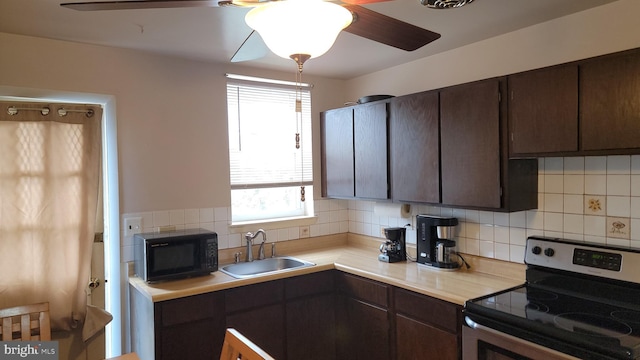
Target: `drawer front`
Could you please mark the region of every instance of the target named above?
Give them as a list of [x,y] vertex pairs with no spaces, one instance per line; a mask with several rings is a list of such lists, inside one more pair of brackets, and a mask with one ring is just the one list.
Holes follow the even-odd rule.
[[333,271],[324,271],[321,272],[289,278],[285,280],[285,296],[287,300],[306,296],[334,292],[335,286],[334,278],[335,272]]
[[348,274],[339,274],[336,279],[338,291],[348,296],[359,299],[366,302],[386,308],[389,308],[389,298],[388,293],[389,289],[388,285],[371,280]]
[[395,296],[395,305],[397,313],[404,314],[425,323],[432,324],[451,333],[457,333],[459,328],[462,308],[457,305],[406,290],[396,288],[394,292]]
[[224,298],[222,294],[214,292],[177,299],[159,303],[160,307],[159,311],[161,318],[161,325],[168,326],[196,321],[217,316],[224,314],[225,310]]
[[282,302],[284,298],[284,282],[281,280],[276,280],[263,283],[254,284],[231,289],[225,291],[225,303],[227,313],[231,313],[236,311],[240,311],[272,304]]

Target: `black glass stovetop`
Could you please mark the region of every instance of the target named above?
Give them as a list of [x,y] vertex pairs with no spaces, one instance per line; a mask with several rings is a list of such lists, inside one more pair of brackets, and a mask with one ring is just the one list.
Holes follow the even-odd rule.
[[[564,277],[553,277],[536,284],[529,283],[505,291],[469,301],[465,305],[465,315],[475,322],[495,329],[583,359],[640,359],[640,295],[637,290],[605,284],[601,285]],[[557,288],[555,283],[562,283],[562,287]]]

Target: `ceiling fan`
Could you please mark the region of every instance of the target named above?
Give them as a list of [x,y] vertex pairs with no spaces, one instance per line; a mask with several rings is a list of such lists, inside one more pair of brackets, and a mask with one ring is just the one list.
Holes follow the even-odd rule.
[[[343,30],[347,32],[406,51],[413,51],[439,38],[439,34],[399,20],[368,9],[360,5],[391,0],[340,0],[342,6],[353,14],[353,22]],[[223,7],[228,6],[255,7],[274,2],[290,0],[125,0],[112,0],[114,1],[82,2],[68,2],[59,4],[67,8],[83,11],[145,9],[199,7]],[[256,59],[264,55],[264,45],[254,29],[231,59],[232,62],[236,62]]]

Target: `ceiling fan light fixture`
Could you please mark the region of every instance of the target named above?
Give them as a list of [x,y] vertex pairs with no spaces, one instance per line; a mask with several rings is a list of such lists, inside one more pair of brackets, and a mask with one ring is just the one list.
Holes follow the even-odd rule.
[[348,26],[353,20],[353,16],[350,11],[339,5],[319,0],[288,0],[284,1],[275,1],[257,7],[248,12],[245,18],[246,23],[260,34],[268,48],[278,56],[289,59],[292,55],[301,54],[309,55],[309,58],[315,58],[327,52],[332,46],[341,30]]

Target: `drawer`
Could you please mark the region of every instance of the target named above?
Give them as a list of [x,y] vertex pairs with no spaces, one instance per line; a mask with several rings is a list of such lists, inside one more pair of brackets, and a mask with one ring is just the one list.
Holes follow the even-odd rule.
[[396,312],[425,323],[434,325],[452,333],[457,333],[461,319],[461,314],[462,308],[458,305],[424,295],[402,289],[396,288],[394,292],[394,296]]
[[192,296],[161,302],[156,304],[156,308],[161,317],[161,325],[167,326],[196,321],[217,316],[224,313],[225,309],[224,298],[222,294],[217,292],[210,293]]
[[326,293],[330,293],[334,292],[335,286],[334,278],[335,272],[333,271],[325,271],[321,272],[289,278],[284,280],[285,282],[285,296],[287,300],[307,296]]
[[273,304],[276,303],[282,302],[284,298],[284,282],[281,280],[276,280],[263,283],[254,284],[231,289],[225,291],[225,304],[227,313],[230,313]]
[[389,295],[388,297],[389,286],[385,284],[353,275],[341,273],[336,278],[336,283],[338,291],[345,295],[385,308],[389,308]]

